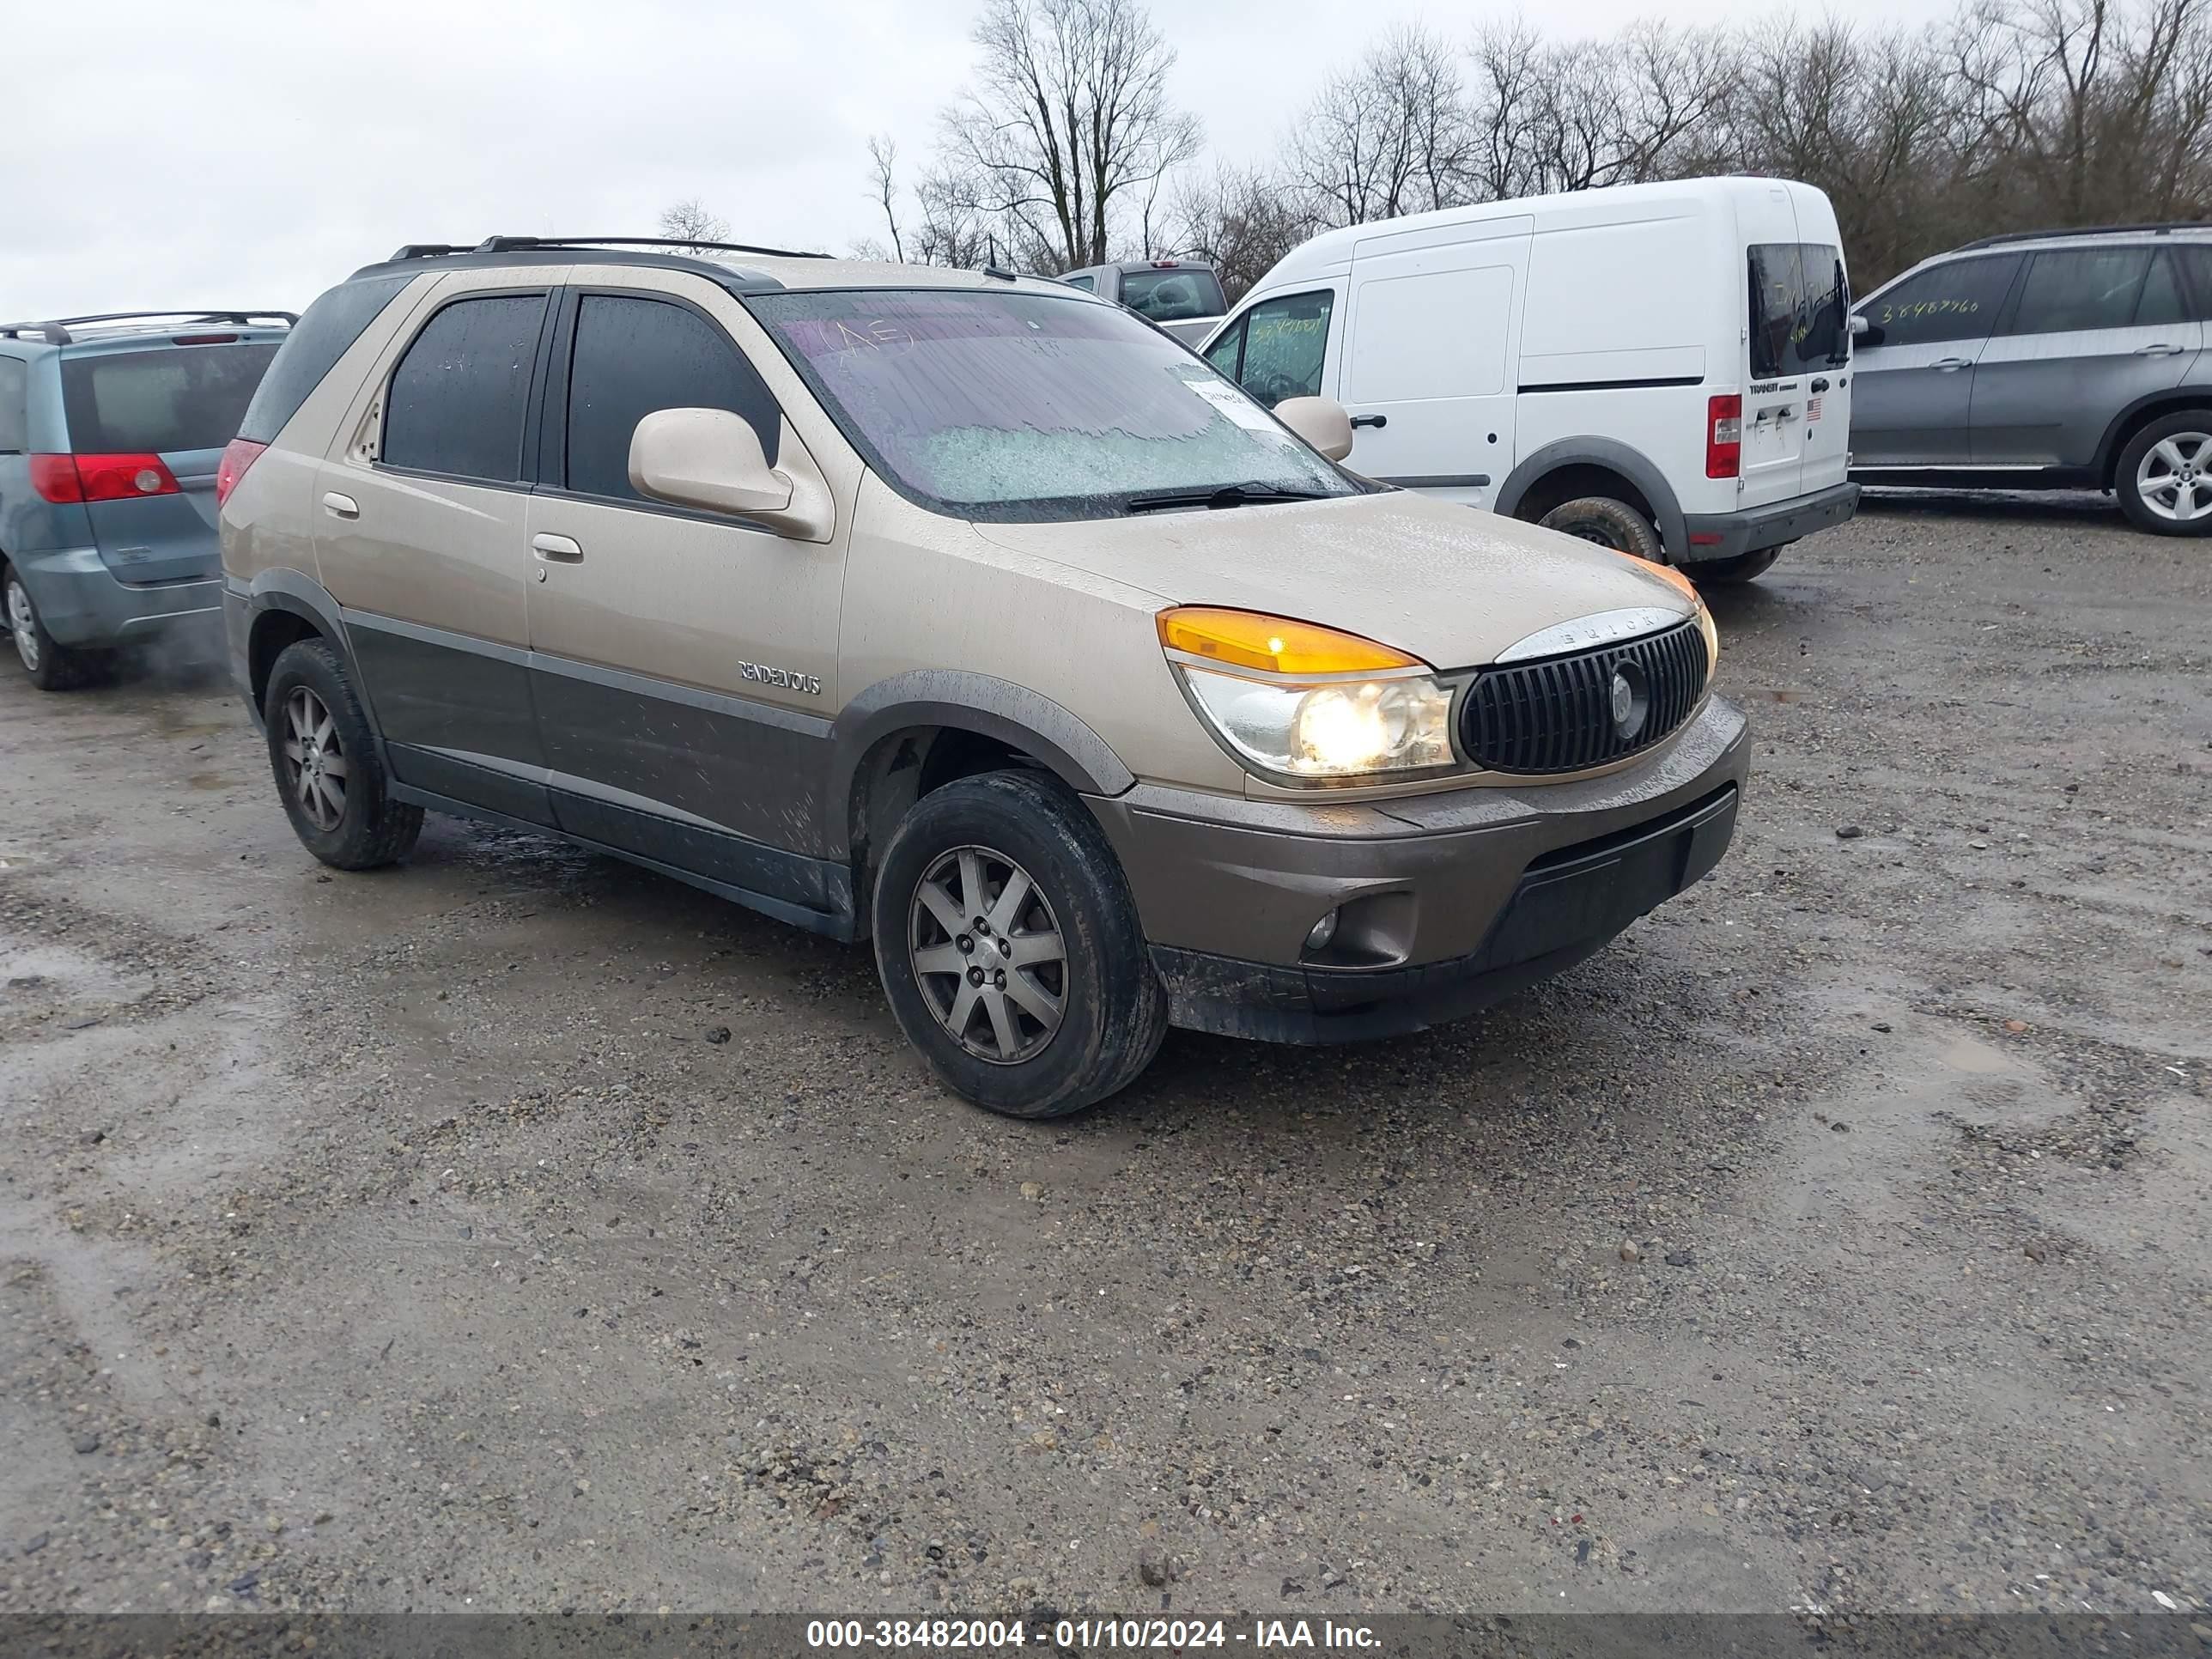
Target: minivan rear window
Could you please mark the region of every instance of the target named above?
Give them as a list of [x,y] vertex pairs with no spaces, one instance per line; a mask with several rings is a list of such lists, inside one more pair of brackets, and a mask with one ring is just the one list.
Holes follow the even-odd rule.
[[1156,322],[1218,316],[1227,310],[1223,291],[1214,272],[1200,267],[1182,266],[1121,273],[1120,299],[1123,304]]
[[155,453],[223,448],[238,434],[242,417],[278,348],[276,343],[242,343],[125,352],[106,352],[64,357],[61,375],[70,449],[78,454]]
[[1748,247],[1750,375],[1753,380],[1771,380],[1842,364],[1848,357],[1849,290],[1841,254],[1834,246],[1813,244],[1758,244]]
[[331,289],[316,300],[292,328],[252,398],[235,435],[262,444],[271,442],[333,366],[416,272],[348,282]]

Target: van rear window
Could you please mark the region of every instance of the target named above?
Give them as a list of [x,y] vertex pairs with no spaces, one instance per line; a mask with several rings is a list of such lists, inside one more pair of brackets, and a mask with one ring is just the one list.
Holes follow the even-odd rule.
[[64,357],[61,374],[70,449],[79,454],[168,453],[223,448],[237,434],[245,411],[277,349],[276,343],[173,347],[136,352],[108,352]]
[[1840,251],[1832,246],[1811,244],[1759,244],[1748,247],[1750,378],[1755,380],[1775,379],[1842,364],[1848,357],[1849,289]]

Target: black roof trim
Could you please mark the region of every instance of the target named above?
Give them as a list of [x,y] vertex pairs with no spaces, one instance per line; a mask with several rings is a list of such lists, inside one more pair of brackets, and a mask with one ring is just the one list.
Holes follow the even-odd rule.
[[[578,249],[574,246],[549,243],[493,251],[479,248],[450,249],[436,245],[408,245],[390,259],[363,266],[351,273],[348,280],[385,275],[414,275],[428,269],[500,269],[576,263]],[[683,270],[706,276],[734,295],[781,292],[784,284],[764,272],[738,267],[716,260],[640,249],[617,248],[607,252],[607,262],[627,265]],[[416,263],[423,258],[435,258],[435,267]]]
[[2212,222],[2171,222],[2072,228],[2009,233],[1982,238],[1954,251],[1958,252],[2039,240],[2127,234],[2170,234],[2176,231],[2212,230]]
[[0,325],[0,337],[21,339],[32,337],[58,346],[71,344],[76,337],[70,331],[89,325],[160,318],[176,318],[182,327],[190,328],[209,324],[228,324],[250,327],[255,321],[280,322],[289,326],[298,322],[296,313],[274,309],[203,310],[196,308],[172,308],[157,310],[109,313]]

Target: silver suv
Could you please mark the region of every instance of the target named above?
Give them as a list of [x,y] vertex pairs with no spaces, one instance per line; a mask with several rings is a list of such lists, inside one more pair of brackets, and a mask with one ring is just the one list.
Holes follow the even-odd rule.
[[2111,491],[2137,526],[2162,535],[2212,534],[2212,354],[2206,353],[2206,323],[2212,319],[2212,225],[2172,225],[2039,233],[1990,238],[1919,264],[1856,305],[1851,476],[1869,483],[1925,483],[2011,489],[2094,488]]
[[959,1094],[999,1111],[1042,1117],[1101,1099],[1138,1075],[1172,1023],[1238,1036],[1317,1042],[1421,1030],[1573,963],[1712,867],[1729,840],[1749,755],[1743,716],[1709,693],[1717,647],[1711,617],[1681,574],[1553,532],[1367,483],[1335,465],[1352,446],[1345,410],[1316,398],[1267,409],[1130,313],[1055,282],[731,250],[727,260],[554,239],[493,238],[475,249],[410,246],[319,299],[264,380],[222,466],[224,604],[235,672],[266,734],[279,798],[309,852],[344,870],[403,857],[430,808],[562,836],[842,940],[871,939],[891,1008],[907,1035]]

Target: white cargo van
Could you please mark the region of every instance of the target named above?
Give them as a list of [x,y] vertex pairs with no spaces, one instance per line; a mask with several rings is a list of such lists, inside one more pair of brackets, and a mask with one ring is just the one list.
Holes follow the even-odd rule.
[[1367,476],[1531,520],[1680,567],[1698,581],[1741,581],[1759,574],[1788,542],[1851,518],[1858,489],[1848,482],[1850,298],[1837,222],[1824,193],[1802,183],[1725,177],[1620,187],[1462,207],[1322,233],[1285,256],[1206,339],[1202,353],[1269,405],[1291,396],[1326,395],[1347,407],[1356,434],[1351,465]]

